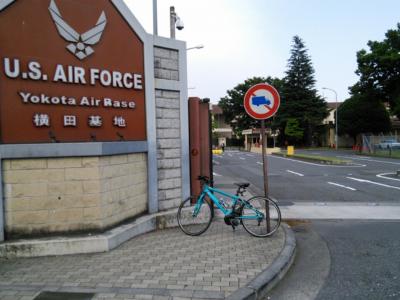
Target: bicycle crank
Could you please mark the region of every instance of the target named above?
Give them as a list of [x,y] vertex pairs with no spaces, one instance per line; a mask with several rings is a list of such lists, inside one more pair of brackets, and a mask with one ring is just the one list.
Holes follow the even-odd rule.
[[231,225],[234,231],[236,229],[234,228],[240,224],[240,222],[235,216],[229,215],[227,216],[225,216],[224,219],[226,225]]

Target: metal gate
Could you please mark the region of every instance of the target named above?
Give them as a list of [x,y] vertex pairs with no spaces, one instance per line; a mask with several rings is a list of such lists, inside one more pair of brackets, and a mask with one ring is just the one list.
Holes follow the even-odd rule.
[[209,98],[202,100],[196,97],[191,97],[189,100],[189,127],[190,159],[191,192],[192,195],[199,195],[201,190],[200,182],[197,179],[199,175],[208,176],[212,181],[212,163],[211,140],[211,119]]

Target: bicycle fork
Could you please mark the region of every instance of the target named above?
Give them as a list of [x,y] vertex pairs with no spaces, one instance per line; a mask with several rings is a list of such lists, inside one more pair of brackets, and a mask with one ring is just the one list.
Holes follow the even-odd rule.
[[199,213],[200,209],[203,204],[204,200],[204,194],[201,194],[198,200],[197,200],[192,212],[192,217],[197,217],[197,216]]

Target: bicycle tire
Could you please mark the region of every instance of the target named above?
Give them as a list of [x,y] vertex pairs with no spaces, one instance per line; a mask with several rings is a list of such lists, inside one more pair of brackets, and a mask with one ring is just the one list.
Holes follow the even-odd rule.
[[[254,219],[256,218],[249,219],[245,217],[255,217],[256,215],[255,210],[249,207],[245,204],[242,211],[241,218],[241,222],[245,230],[250,234],[256,237],[267,237],[272,235],[276,232],[279,227],[281,223],[281,213],[279,208],[277,204],[272,200],[268,198],[261,196],[256,196],[251,198],[247,201],[251,206],[258,209],[264,215],[262,219]],[[268,204],[270,215],[270,229],[268,232],[267,224],[265,216],[265,209],[267,204]]]
[[178,208],[177,217],[178,224],[181,230],[186,234],[192,236],[197,236],[205,232],[209,227],[213,218],[213,210],[211,204],[207,201],[204,200],[200,208],[198,213],[194,216],[194,212],[196,205],[196,201],[193,205],[192,200],[198,198],[194,196],[190,196],[190,197],[183,201]]

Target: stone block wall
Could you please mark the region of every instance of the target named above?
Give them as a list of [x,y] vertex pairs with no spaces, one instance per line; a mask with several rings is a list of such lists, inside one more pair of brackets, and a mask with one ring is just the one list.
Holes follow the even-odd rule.
[[25,235],[83,231],[90,230],[101,230],[147,211],[147,155],[142,153],[120,155],[95,157],[50,158],[26,159],[10,159],[2,161],[5,205],[5,232],[10,238]]
[[[182,199],[182,189],[181,148],[182,144],[181,139],[181,123],[180,116],[181,112],[180,95],[179,91],[163,90],[157,88],[155,93],[156,99],[156,117],[157,141],[158,188],[159,210],[165,210],[179,206]],[[178,51],[164,48],[155,47],[155,77],[159,79],[178,81],[179,77]]]
[[178,51],[159,47],[154,47],[154,68],[155,78],[170,80],[179,81],[179,70],[178,55]]

